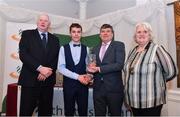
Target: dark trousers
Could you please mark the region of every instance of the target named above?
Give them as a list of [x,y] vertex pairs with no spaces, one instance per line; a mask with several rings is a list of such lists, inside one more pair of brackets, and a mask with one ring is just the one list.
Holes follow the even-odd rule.
[[103,88],[103,85],[99,91],[94,91],[93,94],[94,107],[95,111],[95,116],[106,116],[107,114],[111,116],[121,116],[122,108],[123,98],[123,94],[119,93],[113,93],[105,91],[105,88]]
[[[65,116],[74,116],[75,114],[75,102],[77,105],[77,109],[79,117],[80,116],[87,116],[88,108],[88,87],[78,83],[73,89],[71,86],[66,86],[63,88],[64,98],[64,102]],[[65,83],[64,85],[66,85]]]
[[37,108],[38,106],[38,115],[41,116],[51,116],[52,114],[52,110],[53,94],[53,86],[49,86],[51,87],[22,87],[21,89],[21,93],[20,110],[20,116],[32,116],[33,112],[36,106]]
[[161,114],[161,112],[163,105],[160,105],[155,107],[149,108],[140,109],[138,108],[132,108],[131,106],[132,111],[134,116],[160,116]]

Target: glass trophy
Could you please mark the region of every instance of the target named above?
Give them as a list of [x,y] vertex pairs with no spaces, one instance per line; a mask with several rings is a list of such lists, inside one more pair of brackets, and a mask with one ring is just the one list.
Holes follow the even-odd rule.
[[[96,55],[94,54],[88,54],[87,61],[87,66],[90,67],[96,67]],[[92,73],[89,71],[87,71],[87,76],[91,79],[89,83],[91,85],[93,82],[93,73]]]
[[87,60],[88,58],[87,63],[90,68],[91,67],[95,67],[96,65],[96,55],[94,54],[88,54],[88,56]]

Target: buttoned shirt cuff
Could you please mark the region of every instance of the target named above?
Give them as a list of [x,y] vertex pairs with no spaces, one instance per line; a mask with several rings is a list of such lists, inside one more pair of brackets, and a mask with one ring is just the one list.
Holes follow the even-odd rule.
[[39,71],[40,68],[44,66],[41,65],[35,70]]
[[78,74],[74,74],[74,79],[77,80],[78,80],[79,75]]

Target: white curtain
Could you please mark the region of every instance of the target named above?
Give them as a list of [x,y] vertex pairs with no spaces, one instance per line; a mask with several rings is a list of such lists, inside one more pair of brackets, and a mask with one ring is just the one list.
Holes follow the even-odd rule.
[[[76,19],[60,16],[50,15],[52,21],[51,30],[53,32],[58,33],[69,34],[69,29],[68,31],[69,25],[73,22],[77,22],[81,24],[83,28],[84,35],[90,35],[99,33],[99,29],[102,24],[107,23],[111,24],[114,27],[115,31],[115,40],[123,41],[128,49],[133,40],[132,39],[134,31],[134,27],[137,22],[142,21],[146,21],[150,23],[152,25],[154,33],[155,41],[156,42],[160,43],[167,47],[168,47],[167,42],[168,38],[167,37],[167,23],[165,15],[165,6],[164,2],[158,1],[154,1],[156,2],[147,2],[147,4],[141,5],[131,8],[123,10],[120,10],[110,13],[86,20],[82,20]],[[0,17],[1,17],[7,21],[11,22],[26,23],[32,23],[32,24],[36,23],[36,19],[40,12],[13,7],[9,6],[1,5],[0,8]]]

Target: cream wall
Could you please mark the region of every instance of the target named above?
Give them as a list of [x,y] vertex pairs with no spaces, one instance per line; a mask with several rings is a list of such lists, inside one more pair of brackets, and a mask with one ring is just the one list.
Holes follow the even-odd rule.
[[[0,18],[0,85],[1,83],[0,88],[0,100],[2,100],[3,88],[3,80],[4,66],[4,55],[5,41],[5,35],[2,34],[5,34],[5,28],[4,30],[5,25],[5,21],[1,16]],[[0,110],[2,105],[3,104],[0,104]]]

